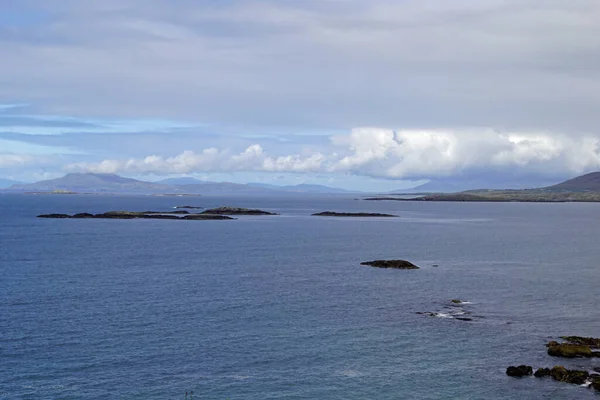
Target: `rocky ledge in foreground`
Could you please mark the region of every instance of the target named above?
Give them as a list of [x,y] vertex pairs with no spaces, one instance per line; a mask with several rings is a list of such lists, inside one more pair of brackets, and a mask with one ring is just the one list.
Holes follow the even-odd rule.
[[556,381],[586,386],[594,389],[600,391],[600,374],[592,373],[591,374],[585,370],[569,370],[562,366],[555,366],[552,368],[539,368],[533,374],[533,367],[525,365],[521,365],[519,366],[509,366],[506,371],[506,375],[514,377],[523,377],[533,375],[538,378],[550,377]]
[[408,261],[404,260],[375,260],[373,261],[362,262],[361,265],[371,266],[374,267],[381,268],[404,269],[419,269],[419,267]]
[[233,220],[234,218],[222,215],[214,215],[192,214],[186,211],[163,212],[155,211],[145,211],[141,212],[125,211],[110,211],[105,213],[95,214],[88,213],[68,214],[60,214],[54,213],[37,215],[38,218],[64,219],[68,218],[75,219],[85,219],[89,218],[98,219],[161,219],[184,220]]
[[589,346],[591,348],[600,348],[600,338],[585,337],[575,336],[561,336],[560,338],[564,340],[569,343],[573,344]]
[[558,357],[572,358],[579,357],[589,358],[592,357],[600,357],[600,351],[592,351],[592,347],[597,347],[582,344],[568,343],[559,343],[555,341],[551,341],[546,345],[548,349],[548,355]]
[[315,213],[311,216],[317,216],[340,217],[397,217],[397,215],[378,213],[364,213],[362,212],[356,213],[336,212],[328,211],[324,211],[326,212]]
[[257,209],[253,209],[233,207],[219,207],[217,208],[209,209],[202,212],[201,214],[224,215],[278,215],[278,214],[265,211]]
[[[596,357],[600,356],[600,352],[594,352],[590,348],[598,348],[600,344],[600,339],[596,338],[573,336],[562,336],[561,338],[569,343],[559,343],[553,340],[547,344],[548,350],[548,354],[552,356],[573,358],[574,357]],[[533,375],[538,378],[549,377],[557,381],[587,386],[600,391],[600,374],[583,370],[569,370],[562,366],[555,366],[552,368],[538,368]],[[532,367],[524,365],[507,367],[506,374],[510,376],[517,377],[527,376],[532,374]],[[593,368],[594,371],[598,372],[598,368]]]

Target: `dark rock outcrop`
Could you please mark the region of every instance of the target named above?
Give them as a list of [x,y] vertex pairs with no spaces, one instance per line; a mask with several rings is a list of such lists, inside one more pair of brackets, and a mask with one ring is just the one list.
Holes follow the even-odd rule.
[[78,213],[73,215],[72,214],[71,218],[81,219],[86,218],[93,218],[94,216],[94,214],[88,213]]
[[180,209],[202,209],[205,207],[194,206],[186,205],[184,206],[176,206],[173,208]]
[[506,374],[509,376],[516,377],[520,377],[532,375],[533,371],[533,370],[531,366],[524,365],[521,365],[517,366],[509,366],[506,371]]
[[136,218],[151,219],[168,219],[173,220],[182,219],[176,215],[168,214],[146,214]]
[[569,370],[562,366],[555,366],[551,369],[545,368],[540,368],[535,372],[534,376],[539,378],[549,376],[557,381],[581,385],[585,383],[589,379],[589,374],[587,371],[579,370]]
[[564,340],[569,343],[574,344],[588,346],[591,348],[600,348],[600,338],[585,337],[575,336],[561,336],[560,338]]
[[38,215],[38,218],[53,218],[68,219],[66,218],[81,219],[91,218],[98,219],[150,219],[173,220],[229,220],[236,219],[223,215],[215,215],[209,214],[205,215],[201,214],[190,214],[188,211],[183,210],[171,212],[149,211],[136,212],[130,211],[111,211],[97,214],[85,213],[80,213],[72,215],[66,214],[46,214]]
[[49,214],[43,214],[36,216],[39,218],[51,218],[60,219],[71,218],[71,216],[67,214],[64,214],[53,213]]
[[589,346],[567,343],[559,343],[555,341],[552,341],[547,344],[548,349],[548,353],[550,356],[559,357],[573,358],[578,357],[592,357],[600,355],[600,352],[593,352]]
[[94,218],[111,219],[129,219],[140,218],[146,215],[149,215],[153,213],[143,212],[118,211],[111,211],[107,212],[94,215]]
[[182,217],[181,218],[181,219],[190,220],[233,220],[236,219],[225,215],[218,215],[198,214],[189,214]]
[[419,269],[419,267],[406,260],[376,260],[372,261],[362,262],[361,265],[371,266],[374,267],[381,268],[404,269]]
[[317,216],[340,217],[397,217],[397,215],[378,213],[364,213],[362,212],[358,213],[336,212],[328,211],[324,211],[326,212],[315,213],[311,216]]
[[551,370],[548,368],[540,368],[535,371],[534,376],[539,378],[549,376],[551,375]]
[[224,215],[278,215],[278,214],[265,211],[257,209],[252,209],[233,207],[219,207],[217,208],[209,209],[202,212],[201,214]]

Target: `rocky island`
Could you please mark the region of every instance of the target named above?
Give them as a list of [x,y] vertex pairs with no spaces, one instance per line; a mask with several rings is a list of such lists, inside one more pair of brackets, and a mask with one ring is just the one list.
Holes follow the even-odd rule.
[[356,213],[338,212],[326,211],[325,212],[315,213],[311,215],[316,216],[339,217],[397,217],[397,215],[378,213],[366,213],[362,212]]
[[200,214],[205,215],[209,214],[212,215],[278,215],[278,214],[265,211],[258,209],[252,209],[235,207],[231,207],[225,206],[227,207],[221,207],[210,209],[205,210]]
[[374,267],[381,268],[404,269],[419,269],[419,267],[408,261],[404,260],[375,260],[373,261],[362,262],[361,265],[371,266]]
[[223,215],[215,215],[191,214],[187,211],[182,210],[180,211],[167,212],[153,211],[144,211],[140,212],[128,211],[113,211],[97,214],[88,213],[66,214],[50,213],[52,214],[43,214],[36,216],[39,218],[62,219],[118,219],[160,219],[183,220],[231,220],[236,219],[231,217]]

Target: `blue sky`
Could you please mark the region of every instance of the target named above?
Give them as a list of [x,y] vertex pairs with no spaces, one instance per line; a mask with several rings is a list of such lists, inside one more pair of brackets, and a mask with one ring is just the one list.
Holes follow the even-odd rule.
[[600,169],[600,136],[597,125],[597,111],[600,107],[600,5],[597,1],[469,0],[444,1],[340,0],[277,1],[107,0],[8,0],[0,3],[0,51],[6,56],[0,64],[0,177],[30,181],[59,176],[72,171],[105,172],[146,179],[188,175],[205,179],[282,184],[319,183],[352,189],[383,190],[406,187],[431,179],[482,179],[528,182],[563,178]]

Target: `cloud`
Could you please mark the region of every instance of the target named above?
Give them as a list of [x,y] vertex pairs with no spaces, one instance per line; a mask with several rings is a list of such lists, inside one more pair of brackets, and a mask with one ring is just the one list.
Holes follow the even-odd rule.
[[35,148],[69,170],[89,170],[130,174],[214,172],[258,172],[353,175],[389,179],[425,179],[452,175],[471,176],[513,175],[566,176],[599,168],[597,118],[600,101],[600,2],[592,0],[547,0],[542,7],[537,0],[323,1],[236,0],[216,2],[185,0],[35,0],[0,4],[0,53],[9,55],[0,66],[0,140],[18,141],[31,146],[0,144],[0,153],[14,165],[16,154],[36,158]]
[[60,1],[41,0],[10,5],[18,15],[34,15],[27,24],[0,23],[0,52],[11,55],[0,64],[0,101],[37,103],[44,112],[91,116],[140,117],[159,117],[244,126],[267,127],[350,128],[357,126],[398,126],[404,129],[459,128],[466,126],[492,126],[499,129],[560,131],[572,134],[588,133],[596,129],[600,82],[600,3],[594,0],[548,1],[541,8],[538,0],[374,1],[251,1],[201,2],[186,0],[152,0]]
[[250,146],[240,153],[233,153],[227,149],[207,148],[199,153],[185,151],[175,157],[149,156],[141,159],[115,160],[105,160],[98,163],[79,163],[68,165],[65,170],[113,173],[146,174],[184,174],[202,172],[234,172],[238,171],[349,174],[379,178],[416,180],[457,175],[466,176],[479,175],[483,173],[494,174],[505,172],[515,175],[546,176],[561,176],[589,171],[600,167],[600,139],[593,137],[574,138],[544,133],[525,133],[499,132],[489,129],[454,131],[433,130],[429,131],[404,130],[400,131],[375,128],[357,128],[348,135],[331,137],[332,149],[328,154],[318,153],[310,154],[268,155],[258,143]]
[[284,172],[293,172],[304,173],[321,171],[326,157],[320,154],[316,154],[304,157],[299,155],[271,157],[265,154],[260,145],[252,145],[240,154],[233,154],[228,150],[220,150],[216,148],[207,148],[198,153],[189,150],[173,157],[165,157],[154,155],[139,159],[117,160],[106,160],[96,163],[75,163],[65,166],[65,171],[74,172],[118,173],[141,174],[186,174],[194,172],[233,172],[237,171]]
[[0,153],[0,170],[5,170],[15,172],[20,171],[25,168],[35,168],[49,166],[55,166],[60,165],[60,161],[56,157],[40,155],[4,153]]

